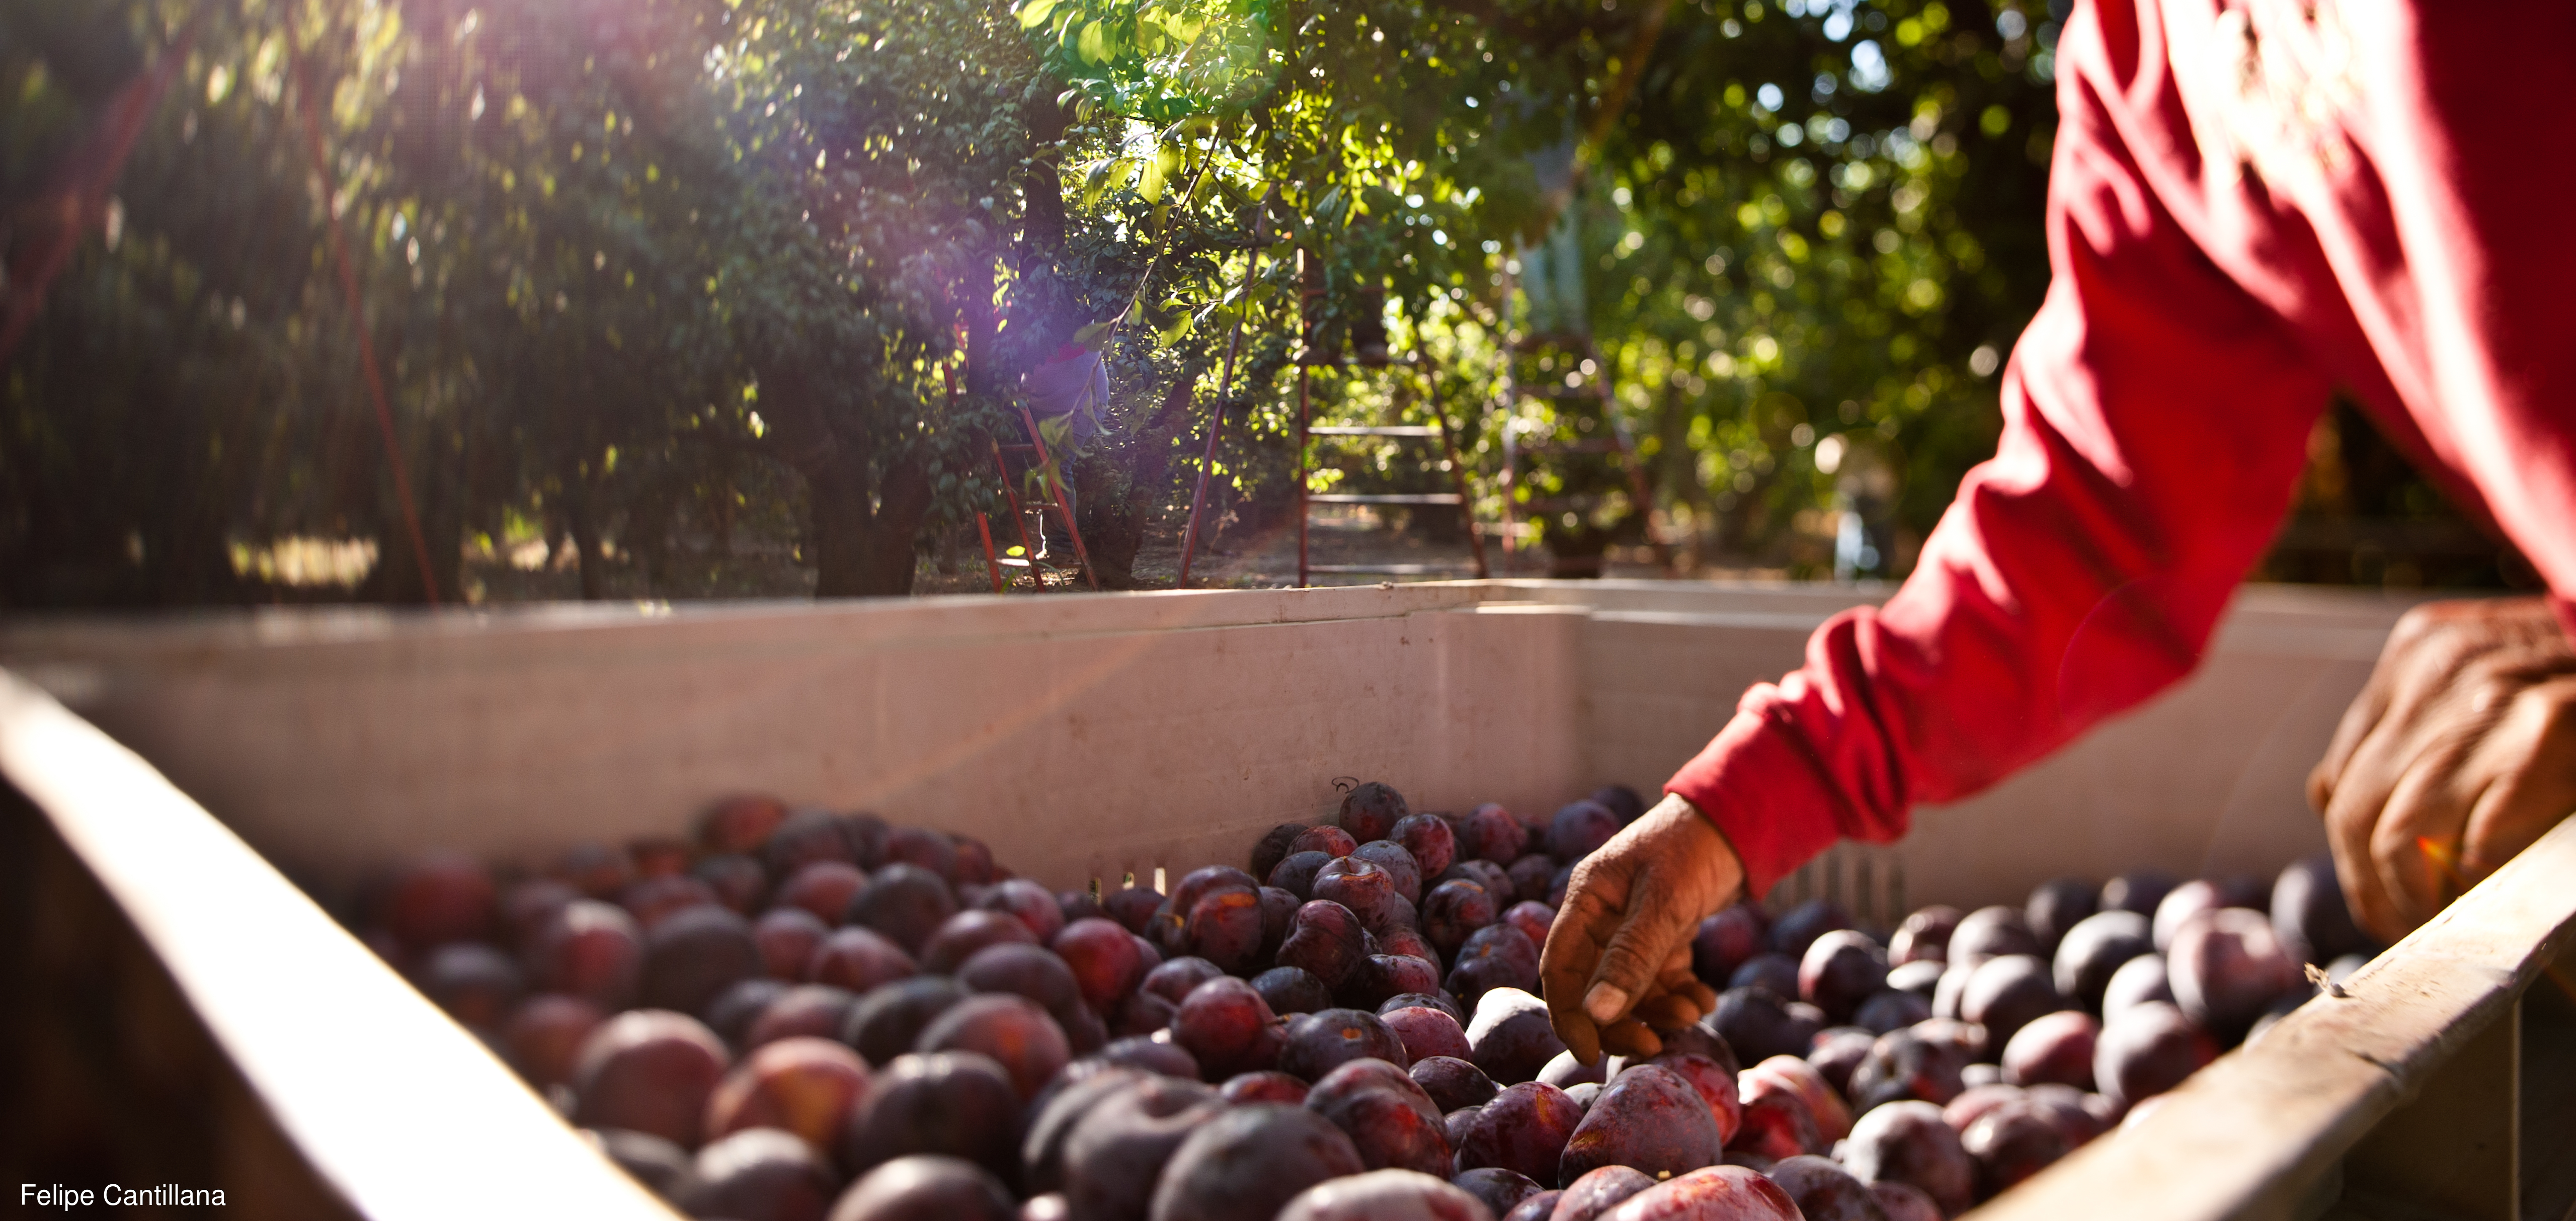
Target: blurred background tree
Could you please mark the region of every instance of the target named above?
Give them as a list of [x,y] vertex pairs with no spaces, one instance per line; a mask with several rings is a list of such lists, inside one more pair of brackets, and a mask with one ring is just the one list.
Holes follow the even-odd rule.
[[[1213,415],[1225,412],[1212,517],[1242,537],[1276,529],[1293,498],[1294,372],[1302,349],[1374,342],[1429,357],[1488,529],[1503,516],[1502,435],[1573,435],[1589,422],[1554,399],[1505,404],[1507,381],[1600,385],[1640,453],[1647,494],[1574,463],[1517,482],[1514,497],[1588,491],[1584,512],[1514,510],[1540,547],[1708,570],[1856,579],[1902,575],[1965,468],[1992,451],[1997,372],[2047,283],[2040,217],[2054,119],[2051,50],[2064,10],[2032,0],[1352,0],[0,0],[0,294],[28,325],[0,360],[0,604],[57,607],[370,599],[905,593],[1001,505],[993,445],[1021,440],[1024,404],[1050,434],[1099,575],[1114,588],[1169,579],[1137,567],[1148,540],[1177,534]],[[2332,582],[2514,585],[2529,572],[2404,465],[2352,410],[2321,424],[2299,509],[2263,575]],[[1344,487],[1403,492],[1446,487],[1434,453],[1366,440],[1334,443]],[[63,188],[157,65],[167,69],[126,160],[87,203]],[[1320,415],[1425,411],[1378,378],[1318,378]],[[372,338],[392,427],[380,433],[356,337]],[[327,234],[334,213],[349,237],[355,314]],[[1096,365],[1105,400],[1030,388],[1089,384]],[[413,555],[397,464],[427,546]]]

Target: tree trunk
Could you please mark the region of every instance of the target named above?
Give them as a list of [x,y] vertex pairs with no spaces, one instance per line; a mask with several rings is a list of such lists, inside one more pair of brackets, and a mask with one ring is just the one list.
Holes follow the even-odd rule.
[[775,427],[780,457],[804,476],[809,492],[809,511],[817,570],[817,598],[899,596],[910,594],[916,566],[916,541],[934,492],[921,460],[907,452],[888,461],[881,480],[872,488],[873,449],[863,437],[852,438],[833,428],[805,370],[775,364],[760,371],[762,413]]

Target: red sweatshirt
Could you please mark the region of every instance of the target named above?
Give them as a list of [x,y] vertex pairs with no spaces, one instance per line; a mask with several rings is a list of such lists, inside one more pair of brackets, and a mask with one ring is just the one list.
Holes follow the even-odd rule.
[[2061,112],[2047,218],[2054,282],[2003,374],[2000,451],[1968,474],[1908,580],[1883,609],[1846,612],[1815,632],[1803,669],[1746,693],[1732,722],[1666,786],[1704,811],[1732,841],[1756,894],[1839,837],[1887,841],[1905,833],[1910,805],[1972,794],[2177,681],[2196,665],[2218,617],[2286,514],[2312,425],[2335,386],[2349,390],[2467,504],[2480,505],[2534,564],[2576,629],[2576,359],[2576,97],[2567,72],[2576,4],[2504,2],[2474,5],[2278,0],[2109,0],[2079,5],[2057,48]]

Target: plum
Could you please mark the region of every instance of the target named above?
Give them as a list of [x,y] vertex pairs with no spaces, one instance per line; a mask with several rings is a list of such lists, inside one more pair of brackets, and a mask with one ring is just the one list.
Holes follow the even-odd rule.
[[1930,1196],[1945,1217],[1965,1211],[1975,1196],[1977,1168],[1955,1131],[1944,1122],[1940,1108],[1926,1101],[1902,1100],[1863,1112],[1843,1150],[1841,1160],[1855,1175],[1868,1182],[1895,1181],[1911,1184]]
[[1421,895],[1424,875],[1417,860],[1400,844],[1388,838],[1362,843],[1347,859],[1371,863],[1386,872],[1395,894],[1409,904],[1417,903]]
[[1947,971],[1947,963],[1939,958],[1919,959],[1890,967],[1887,984],[1890,990],[1904,992],[1921,997],[1928,1005],[1936,995],[1939,981]]
[[1472,1055],[1463,1027],[1445,1011],[1428,1007],[1413,1006],[1380,1013],[1379,1018],[1404,1046],[1408,1063],[1418,1063],[1427,1057],[1448,1057],[1463,1061]]
[[1140,984],[1140,991],[1158,996],[1177,1005],[1201,984],[1224,977],[1225,972],[1206,960],[1193,957],[1180,957],[1163,963],[1149,970]]
[[748,916],[761,906],[768,889],[768,872],[751,855],[725,854],[701,858],[690,870],[691,875],[706,885],[719,901],[734,910]]
[[1558,1182],[1559,1162],[1566,1145],[1585,1113],[1562,1091],[1533,1080],[1505,1087],[1470,1120],[1455,1152],[1459,1168],[1502,1167],[1544,1182]]
[[1861,1003],[1851,1016],[1851,1023],[1874,1033],[1882,1033],[1930,1019],[1933,1015],[1930,1000],[1916,993],[1885,989],[1874,994]]
[[622,889],[616,901],[626,908],[648,932],[667,915],[696,906],[721,904],[713,889],[703,882],[687,875],[666,875],[642,878]]
[[2322,966],[2338,958],[2367,950],[2368,942],[2354,922],[2339,885],[2331,855],[2321,854],[2295,862],[2281,870],[2271,893],[2269,914],[2277,937],[2287,953],[2298,961]]
[[1399,1068],[1378,1059],[1359,1059],[1345,1063],[1316,1080],[1302,1103],[1348,1133],[1369,1169],[1398,1168],[1431,1174],[1448,1172],[1452,1155],[1440,1112],[1427,1093]]
[[1085,1010],[1077,982],[1069,966],[1062,959],[1040,946],[1005,942],[980,949],[959,968],[955,978],[971,992],[1017,994],[1037,1002],[1069,1030]]
[[1591,800],[1608,808],[1618,817],[1623,827],[1641,817],[1648,807],[1645,799],[1635,788],[1619,783],[1612,783],[1595,790],[1591,795]]
[[2166,959],[2169,983],[2179,1008],[2196,1024],[2226,1043],[2239,1039],[2273,1003],[2305,986],[2300,965],[2282,946],[2267,916],[2251,909],[2232,907],[2204,912],[2186,921],[2176,935]]
[[688,1151],[661,1137],[618,1129],[581,1129],[581,1134],[605,1157],[663,1199],[674,1200],[695,1186],[695,1161]]
[[[488,870],[478,859],[461,852],[436,849],[405,862],[386,880],[372,905],[375,921],[390,931],[407,952],[418,954],[451,942],[488,940],[498,925],[499,892]],[[623,878],[598,894],[603,898],[623,887]]]
[[1415,928],[1397,928],[1381,933],[1373,933],[1372,938],[1377,944],[1379,954],[1394,955],[1417,958],[1430,965],[1436,974],[1443,966],[1442,957]]
[[1439,990],[1442,984],[1436,963],[1409,955],[1377,954],[1371,956],[1362,970],[1346,981],[1339,998],[1349,1007],[1374,1009],[1393,996]]
[[1168,1041],[1145,1036],[1128,1036],[1108,1042],[1085,1059],[1190,1080],[1200,1080],[1202,1075],[1196,1060],[1187,1051]]
[[1026,879],[1009,879],[993,884],[978,902],[977,907],[1008,914],[1021,921],[1038,944],[1048,944],[1061,930],[1066,922],[1057,896],[1039,883]]
[[1508,809],[1497,803],[1486,803],[1476,807],[1460,819],[1455,828],[1458,842],[1457,860],[1482,860],[1501,864],[1516,859],[1527,851],[1528,830]]
[[641,980],[644,954],[643,934],[629,914],[614,904],[584,898],[565,904],[540,924],[524,955],[528,985],[536,990],[577,996],[612,1011],[632,1002]]
[[462,1025],[481,1030],[496,1029],[516,1004],[525,989],[524,975],[510,957],[494,947],[476,942],[452,942],[433,949],[415,976],[421,992]]
[[1569,1139],[1560,1159],[1559,1184],[1569,1185],[1582,1174],[1605,1165],[1625,1165],[1659,1177],[1682,1174],[1717,1162],[1724,1138],[1709,1105],[1691,1083],[1667,1068],[1650,1063],[1631,1066],[1608,1083]]
[[1517,1172],[1499,1167],[1478,1167],[1459,1172],[1450,1181],[1451,1185],[1477,1201],[1486,1209],[1486,1215],[1500,1217],[1519,1207],[1522,1202],[1547,1190],[1543,1184]]
[[1863,1000],[1883,989],[1889,965],[1884,950],[1866,934],[1853,930],[1836,930],[1819,935],[1809,946],[1798,966],[1797,982],[1799,998],[1819,1007],[1834,1021],[1848,1020]]
[[1292,1198],[1320,1181],[1361,1172],[1364,1164],[1347,1136],[1329,1121],[1303,1108],[1272,1103],[1230,1108],[1196,1129],[1175,1153],[1155,1188],[1148,1221],[1270,1221]]
[[542,1087],[570,1083],[580,1049],[591,1033],[607,1019],[607,1012],[587,1000],[558,994],[539,994],[519,1004],[503,1026],[503,1043],[510,1062],[530,1084]]
[[1490,1078],[1466,1059],[1450,1056],[1433,1055],[1416,1058],[1407,1074],[1445,1115],[1463,1108],[1480,1107],[1493,1100],[1499,1091]]
[[1848,1096],[1852,1073],[1868,1055],[1879,1033],[1863,1027],[1839,1027],[1820,1032],[1806,1058],[1833,1089]]
[[1943,1106],[1943,1120],[1955,1131],[1963,1133],[1980,1117],[1999,1106],[2028,1099],[2028,1091],[2019,1086],[2001,1082],[1993,1082],[1969,1087]]
[[2100,897],[2100,910],[2117,910],[2128,911],[2152,918],[2164,898],[2177,884],[2177,879],[2162,870],[2148,869],[2127,873],[2114,878],[2103,886]]
[[570,883],[584,894],[595,899],[611,900],[636,878],[631,858],[621,849],[593,841],[586,841],[571,846],[558,856],[549,868],[550,875]]
[[1103,914],[1116,921],[1131,932],[1141,934],[1146,930],[1155,911],[1165,900],[1158,891],[1146,887],[1131,886],[1110,894],[1102,900]]
[[1081,1117],[1066,1141],[1063,1157],[1063,1181],[1070,1221],[1127,1221],[1142,1214],[1151,1200],[1157,1180],[1181,1143],[1226,1107],[1216,1092],[1201,1084],[1149,1076],[1108,1095]]
[[752,938],[761,955],[764,973],[771,978],[788,981],[801,980],[816,948],[830,932],[830,926],[811,912],[798,907],[778,907],[763,914],[752,924]]
[[1961,919],[1946,950],[1946,961],[1954,967],[1974,968],[1993,958],[2011,955],[2038,955],[2043,951],[2039,940],[2029,927],[2021,909],[2007,906],[1988,906],[1969,913]]
[[1292,853],[1281,860],[1264,878],[1267,886],[1287,890],[1301,899],[1312,898],[1312,886],[1323,868],[1338,858],[1316,849]]
[[1335,902],[1351,910],[1371,933],[1409,926],[1412,904],[1397,892],[1394,879],[1385,868],[1357,855],[1331,861],[1316,873],[1310,892],[1313,900]]
[[1735,987],[1720,994],[1706,1024],[1742,1057],[1757,1061],[1780,1055],[1800,1055],[1811,1047],[1814,1035],[1824,1027],[1820,1012],[1761,987]]
[[1193,870],[1183,876],[1170,893],[1171,910],[1185,914],[1207,896],[1225,890],[1254,891],[1261,885],[1261,880],[1231,866],[1213,865]]
[[1277,1055],[1278,1070],[1314,1081],[1347,1062],[1364,1057],[1384,1060],[1401,1070],[1410,1063],[1402,1042],[1375,1014],[1360,1009],[1334,1008],[1303,1015],[1288,1021],[1285,1042]]
[[1752,1169],[1733,1165],[1715,1165],[1674,1177],[1625,1200],[1601,1215],[1602,1221],[1800,1221],[1795,1201],[1776,1183]]
[[2096,1045],[2101,1025],[2095,1018],[2080,1011],[2068,1010],[2047,1014],[2024,1025],[2004,1046],[2001,1061],[2005,1081],[2024,1086],[2053,1082],[2083,1090],[2092,1088]]
[[1543,949],[1547,936],[1553,925],[1556,909],[1541,901],[1523,900],[1505,909],[1498,921],[1518,929],[1528,938],[1532,946]]
[[1487,991],[1500,986],[1533,992],[1539,985],[1540,947],[1515,925],[1497,922],[1475,930],[1459,948],[1443,987],[1471,1006]]
[[1607,1080],[1608,1058],[1589,1065],[1578,1059],[1569,1050],[1559,1053],[1544,1065],[1535,1079],[1561,1089],[1570,1089],[1577,1085],[1589,1083],[1598,1084]]
[[1453,864],[1450,869],[1432,879],[1429,884],[1435,886],[1441,882],[1462,880],[1474,883],[1492,896],[1498,910],[1517,900],[1517,885],[1512,881],[1506,865],[1481,859],[1468,859]]
[[1889,1221],[1942,1221],[1943,1216],[1937,1204],[1926,1192],[1911,1183],[1889,1180],[1869,1184],[1870,1191]]
[[1784,954],[1766,951],[1745,961],[1725,983],[1728,989],[1752,987],[1762,988],[1785,1000],[1800,1000],[1800,962]]
[[1291,856],[1305,852],[1319,852],[1336,859],[1347,856],[1357,845],[1358,841],[1350,832],[1337,826],[1324,825],[1312,827],[1302,833],[1289,844]]
[[1556,1206],[1564,1193],[1558,1189],[1547,1189],[1525,1197],[1508,1212],[1501,1215],[1499,1221],[1550,1221]]
[[809,912],[828,925],[838,922],[847,911],[851,900],[868,885],[868,876],[850,863],[840,860],[817,860],[802,866],[782,883],[772,900],[773,906],[798,908]]
[[1006,1188],[990,1174],[962,1159],[931,1155],[918,1155],[894,1159],[867,1173],[845,1191],[829,1213],[829,1221],[1018,1221],[1019,1209]]
[[920,1153],[964,1158],[1005,1179],[1018,1173],[1018,1152],[1013,1136],[1021,1111],[1021,1098],[1003,1065],[973,1051],[904,1055],[886,1064],[849,1111],[835,1149],[841,1169],[856,1176],[896,1158]]
[[1745,904],[1735,904],[1705,917],[1696,930],[1691,949],[1693,972],[1713,989],[1725,987],[1737,969],[1761,951],[1763,943],[1763,930],[1754,908]]
[[2215,1058],[2217,1048],[2208,1034],[2190,1021],[2179,1007],[2163,1001],[2144,1001],[2109,1017],[2097,1037],[2094,1076],[2097,1088],[2119,1106],[2128,1107],[2171,1089]]
[[650,1133],[691,1149],[700,1143],[707,1100],[726,1071],[728,1051],[711,1030],[684,1014],[654,1010],[635,1010],[617,1015],[600,1024],[584,1042],[575,1060],[571,1083],[576,1101],[572,1119],[579,1126],[619,1128]]
[[860,995],[844,1019],[839,1037],[873,1065],[883,1066],[912,1049],[933,1021],[969,995],[965,987],[952,979],[941,977],[918,977],[891,982]]
[[1885,1215],[1868,1186],[1829,1158],[1806,1154],[1778,1160],[1766,1174],[1795,1202],[1803,1221],[1886,1221]]
[[1627,1199],[1654,1186],[1655,1178],[1637,1169],[1622,1165],[1606,1165],[1585,1172],[1563,1187],[1550,1221],[1590,1221]]
[[1783,1056],[1761,1061],[1736,1077],[1740,1095],[1748,1080],[1777,1084],[1786,1088],[1806,1103],[1817,1124],[1820,1137],[1828,1145],[1848,1134],[1852,1118],[1850,1107],[1814,1067],[1799,1057]]
[[702,816],[698,825],[699,844],[709,853],[745,853],[756,851],[788,817],[788,808],[774,796],[744,793],[721,800]]
[[2131,959],[2154,952],[2149,919],[2132,912],[2113,910],[2096,913],[2076,923],[2059,942],[2052,966],[2053,983],[2067,1000],[2087,1009],[2099,1010],[2104,992],[2113,974]]
[[859,998],[848,991],[825,985],[799,985],[788,987],[769,1000],[743,1027],[741,1038],[727,1040],[746,1051],[791,1037],[837,1039],[845,1026],[849,1012]]
[[1387,839],[1396,824],[1409,815],[1406,801],[1398,791],[1382,782],[1369,781],[1359,784],[1344,794],[1337,816],[1337,824],[1360,843]]
[[1255,842],[1247,862],[1246,870],[1251,877],[1266,879],[1290,853],[1290,846],[1310,825],[1294,822],[1277,824]]
[[1579,800],[1560,808],[1550,820],[1545,836],[1544,851],[1559,862],[1570,864],[1584,859],[1600,848],[1619,831],[1622,824],[1617,815],[1606,807],[1588,800]]
[[1012,915],[995,911],[970,909],[960,911],[941,924],[923,946],[919,958],[919,969],[927,973],[954,975],[967,959],[986,947],[1006,943],[1037,945],[1037,938],[1022,921]]
[[1308,1082],[1273,1069],[1238,1074],[1225,1080],[1219,1091],[1221,1097],[1230,1104],[1266,1102],[1302,1105],[1309,1091]]
[[2155,950],[2169,953],[2174,938],[2184,923],[2193,917],[2226,906],[2225,899],[2217,882],[2205,879],[2193,879],[2175,886],[2156,907],[2152,922],[2152,936]]
[[2175,998],[2171,989],[2166,964],[2162,956],[2150,953],[2130,960],[2115,971],[2105,986],[2100,1008],[2104,1022],[2114,1021],[2118,1014],[2138,1004],[2150,1001],[2172,1002]]
[[1444,990],[1396,995],[1381,1003],[1377,1011],[1382,1017],[1396,1009],[1414,1007],[1434,1008],[1459,1021],[1463,1030],[1469,1011]]
[[1932,1036],[1919,1025],[1893,1031],[1879,1037],[1866,1058],[1853,1070],[1847,1092],[1854,1107],[1864,1113],[1886,1103],[1909,1098],[1939,1105],[1948,1103],[1965,1088],[1961,1073],[1971,1059],[1968,1050],[1952,1040]]
[[2110,1101],[2099,1095],[2059,1083],[2043,1082],[2025,1090],[2023,1096],[2032,1105],[2048,1113],[2066,1134],[2071,1146],[2079,1146],[2106,1132],[2115,1118]]
[[857,865],[856,854],[838,816],[831,811],[814,808],[792,810],[773,830],[759,849],[763,863],[773,877],[789,878],[805,865],[819,861],[834,861]]
[[702,1130],[709,1141],[757,1126],[788,1131],[819,1151],[835,1149],[845,1112],[870,1087],[867,1064],[843,1044],[824,1038],[790,1037],[754,1050],[722,1078],[707,1100]]
[[1511,899],[1517,902],[1545,902],[1557,871],[1560,867],[1555,858],[1541,853],[1523,855],[1506,867],[1506,875],[1512,883],[1513,891]]
[[1495,988],[1482,995],[1466,1030],[1472,1062],[1500,1085],[1531,1081],[1549,1060],[1567,1049],[1551,1028],[1546,1005],[1535,996],[1521,989]]
[[1069,925],[1080,920],[1093,918],[1106,919],[1106,912],[1098,897],[1087,889],[1057,891],[1056,899],[1061,925]]
[[777,980],[761,977],[740,981],[730,986],[698,1011],[698,1016],[731,1047],[743,1047],[751,1027],[776,999],[796,985]]
[[1566,1096],[1586,1115],[1605,1087],[1602,1081],[1587,1081],[1565,1087]]
[[1172,947],[1216,964],[1221,969],[1233,973],[1250,969],[1259,956],[1265,942],[1265,921],[1258,888],[1228,885],[1208,890],[1191,903]]
[[1774,1160],[1817,1151],[1830,1147],[1819,1127],[1813,1110],[1802,1094],[1776,1076],[1756,1076],[1749,1072],[1739,1075],[1741,1122],[1729,1145]]
[[1714,1058],[1701,1053],[1676,1051],[1668,1048],[1648,1062],[1674,1073],[1691,1086],[1711,1113],[1717,1127],[1721,1144],[1731,1139],[1741,1124],[1741,1103],[1736,1073]]
[[1305,900],[1296,894],[1281,888],[1266,885],[1258,889],[1257,898],[1261,919],[1261,943],[1256,955],[1256,965],[1275,961],[1276,954],[1293,928],[1295,914]]
[[1391,830],[1389,839],[1404,848],[1416,862],[1421,876],[1427,878],[1437,876],[1458,859],[1458,840],[1448,821],[1436,815],[1415,813],[1397,822]]
[[1283,966],[1269,969],[1249,981],[1275,1014],[1283,1015],[1312,1013],[1333,1007],[1331,992],[1310,972],[1296,966]]
[[2047,951],[2053,953],[2073,926],[2099,911],[2099,890],[2090,883],[2077,878],[2057,878],[2043,883],[2034,890],[2025,906],[2026,921]]
[[913,1049],[918,1052],[971,1051],[989,1056],[1006,1068],[1024,1101],[1033,1097],[1071,1059],[1070,1044],[1061,1026],[1038,1003],[1013,993],[973,995],[945,1009],[923,1030]]
[[[563,908],[586,896],[567,883],[550,877],[518,881],[503,892],[499,901],[498,930],[507,936],[511,945],[524,953],[532,944],[536,936]],[[397,943],[389,946],[396,955],[406,954]]]
[[952,884],[970,880],[962,872],[963,856],[955,839],[939,831],[917,827],[896,827],[886,833],[881,850],[883,862],[905,864],[921,868]]
[[1149,1036],[1166,1031],[1177,1012],[1177,1006],[1162,996],[1140,990],[1122,999],[1110,1032],[1120,1036]]
[[1809,944],[1826,932],[1852,928],[1852,922],[1847,911],[1834,900],[1818,898],[1805,901],[1784,912],[1771,923],[1766,934],[1768,950],[1788,957],[1794,963],[1804,954]]
[[1113,921],[1098,917],[1088,917],[1068,922],[1049,945],[1072,972],[1082,999],[1097,1011],[1108,1013],[1143,981],[1144,967],[1133,936]]
[[885,936],[909,954],[917,954],[939,927],[958,911],[958,904],[948,883],[939,874],[917,864],[899,860],[876,869],[867,886],[852,897],[844,915],[845,923],[867,927]]
[[752,939],[750,925],[741,915],[719,905],[703,905],[670,913],[646,933],[640,995],[645,1006],[694,1013],[729,985],[741,980],[765,975],[760,949]]
[[1280,1057],[1280,1035],[1274,1023],[1274,1013],[1253,985],[1235,978],[1220,976],[1195,987],[1179,1006],[1171,1022],[1172,1041],[1190,1053],[1207,1073],[1222,1077],[1273,1067]]
[[1960,998],[1960,1018],[1987,1029],[1982,1059],[1993,1060],[2018,1030],[2037,1017],[2067,1008],[2069,1003],[2057,992],[2048,965],[2035,955],[2009,954],[1988,959],[1972,971]]
[[1316,900],[1299,907],[1289,934],[1277,952],[1277,963],[1304,968],[1336,993],[1356,974],[1364,969],[1369,954],[1367,937],[1358,917],[1345,907],[1328,900]]
[[1020,1186],[1034,1195],[1062,1192],[1065,1148],[1073,1132],[1088,1112],[1106,1099],[1149,1077],[1147,1072],[1094,1062],[1090,1073],[1078,1073],[1069,1070],[1027,1107],[1019,1131]]
[[767,1128],[748,1128],[712,1142],[697,1154],[688,1183],[672,1201],[691,1216],[737,1218],[741,1221],[823,1221],[840,1184],[828,1163],[812,1147],[788,1133]]
[[1971,1089],[1981,1086],[2004,1083],[2004,1076],[2000,1065],[1992,1062],[1972,1062],[1961,1070],[1962,1085]]
[[1485,886],[1461,878],[1439,883],[1425,896],[1419,913],[1421,933],[1445,957],[1453,957],[1472,933],[1495,922],[1499,915],[1495,894]]
[[833,930],[816,947],[805,969],[805,978],[864,994],[884,984],[914,976],[918,969],[912,957],[892,939],[871,928],[854,925]]
[[1975,1120],[1960,1137],[1961,1145],[1976,1163],[1978,1196],[1988,1198],[2022,1182],[2064,1156],[2074,1146],[2067,1133],[2049,1113],[2025,1101],[2008,1101]]
[[1291,1200],[1279,1214],[1279,1221],[1494,1221],[1499,1215],[1471,1194],[1432,1175],[1402,1170],[1378,1170],[1347,1178],[1330,1180],[1307,1189]]
[[1889,941],[1889,960],[1894,966],[1926,961],[1946,963],[1949,943],[1964,916],[1957,908],[1944,905],[1933,905],[1913,911],[1900,925]]

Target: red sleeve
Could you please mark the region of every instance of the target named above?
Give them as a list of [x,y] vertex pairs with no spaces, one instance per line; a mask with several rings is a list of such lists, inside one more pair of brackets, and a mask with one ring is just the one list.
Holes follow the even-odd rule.
[[2046,301],[2017,345],[2000,390],[2005,421],[1997,455],[1969,472],[1903,588],[1882,609],[1845,612],[1814,633],[1803,669],[1746,693],[1732,722],[1665,786],[1705,811],[1738,851],[1755,894],[1840,837],[1888,841],[1904,834],[1913,802],[1959,799],[2036,760],[2094,723],[2139,703],[2192,670],[2224,606],[2286,513],[2311,426],[2329,390],[2286,325],[2218,271],[2146,183],[2197,179],[2190,133],[2156,47],[2142,53],[2133,21],[2095,21],[2096,6],[2082,6],[2061,44],[2061,115],[2047,220],[2054,279]]

